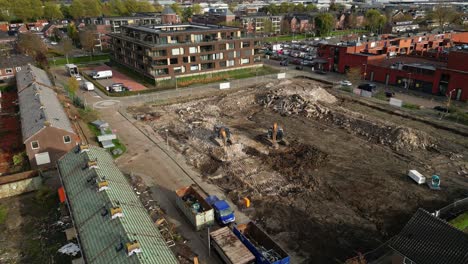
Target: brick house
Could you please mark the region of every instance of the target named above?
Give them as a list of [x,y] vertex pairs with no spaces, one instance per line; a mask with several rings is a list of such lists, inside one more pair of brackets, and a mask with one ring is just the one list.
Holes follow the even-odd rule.
[[59,158],[72,149],[79,141],[77,134],[73,131],[72,125],[66,113],[57,97],[52,84],[45,71],[36,67],[28,64],[17,73],[17,80],[18,100],[20,111],[22,136],[26,151],[32,169],[54,167]]

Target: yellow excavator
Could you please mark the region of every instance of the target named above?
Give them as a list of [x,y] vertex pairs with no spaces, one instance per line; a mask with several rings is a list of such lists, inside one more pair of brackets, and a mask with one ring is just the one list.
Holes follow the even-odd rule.
[[217,143],[219,146],[226,147],[233,144],[231,137],[231,134],[229,128],[225,127],[226,126],[215,125],[213,130],[214,132],[214,139]]

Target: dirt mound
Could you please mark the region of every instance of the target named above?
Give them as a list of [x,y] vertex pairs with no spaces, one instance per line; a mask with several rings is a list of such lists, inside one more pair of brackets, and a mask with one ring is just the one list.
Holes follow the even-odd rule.
[[[270,108],[284,116],[297,115],[303,115],[307,117],[313,117],[317,119],[323,119],[355,135],[359,135],[372,142],[389,146],[396,150],[405,150],[410,151],[418,149],[427,149],[435,146],[433,138],[423,132],[417,131],[411,128],[398,126],[392,123],[369,119],[362,115],[332,106],[325,106],[317,102],[322,100],[330,104],[334,103],[337,99],[321,88],[313,89],[313,93],[309,92],[307,96],[298,92],[302,89],[296,88],[287,89],[278,89],[259,96],[257,98],[257,103],[266,108]],[[316,93],[317,97],[309,96]],[[314,97],[314,101],[309,99]]]

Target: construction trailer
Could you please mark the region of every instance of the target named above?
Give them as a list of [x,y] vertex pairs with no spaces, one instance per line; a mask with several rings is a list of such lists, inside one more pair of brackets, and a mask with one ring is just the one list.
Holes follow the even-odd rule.
[[210,204],[205,200],[206,196],[196,185],[192,185],[190,186],[181,188],[175,191],[176,195],[176,203],[179,208],[185,215],[189,220],[194,227],[198,231],[204,228],[204,227],[213,225],[214,221],[214,211]]
[[256,264],[290,264],[290,257],[287,252],[283,249],[259,227],[252,222],[245,224],[241,224],[233,227],[233,232],[248,249],[255,255],[256,259]]
[[251,264],[255,263],[255,257],[243,243],[239,239],[228,227],[224,227],[210,233],[210,244],[216,251],[222,259],[224,263],[229,264]]

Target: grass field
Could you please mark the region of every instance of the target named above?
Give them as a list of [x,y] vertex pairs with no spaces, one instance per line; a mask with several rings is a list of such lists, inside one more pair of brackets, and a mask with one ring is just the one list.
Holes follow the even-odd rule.
[[[89,56],[77,57],[69,57],[68,62],[68,63],[79,64],[86,64],[98,62],[102,62],[109,61],[110,57],[107,53],[102,55]],[[55,58],[55,62],[53,58],[49,58],[49,64],[52,65],[63,65],[67,64],[67,61],[65,57],[61,57],[59,58]]]
[[465,232],[468,232],[468,212],[465,212],[465,213],[450,221],[450,224],[455,227]]

